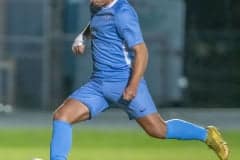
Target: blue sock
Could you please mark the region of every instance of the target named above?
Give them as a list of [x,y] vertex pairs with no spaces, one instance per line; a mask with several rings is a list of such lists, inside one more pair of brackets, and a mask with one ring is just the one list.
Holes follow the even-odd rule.
[[72,126],[68,123],[63,121],[55,120],[53,121],[52,138],[50,149],[50,160],[67,160],[67,157],[69,152],[71,148],[72,142]]
[[166,121],[167,127],[167,133],[166,138],[169,139],[190,140],[196,140],[205,141],[207,137],[207,131],[206,129],[195,124],[190,123],[179,119],[174,119]]

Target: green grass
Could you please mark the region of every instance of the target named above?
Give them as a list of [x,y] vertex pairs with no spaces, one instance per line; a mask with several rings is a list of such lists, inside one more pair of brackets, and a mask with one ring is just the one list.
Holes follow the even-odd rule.
[[[142,131],[136,130],[100,130],[83,129],[74,131],[74,141],[73,148],[70,154],[69,160],[217,160],[217,158],[213,152],[207,148],[205,144],[195,141],[190,141],[186,142],[173,140],[167,141],[162,141],[148,137]],[[0,129],[0,160],[32,160],[33,157],[40,157],[46,160],[48,160],[50,134],[50,130],[46,129],[39,129],[35,130],[25,129],[14,129],[6,130]],[[230,160],[240,160],[240,131],[228,131],[223,133],[231,148],[231,156]]]

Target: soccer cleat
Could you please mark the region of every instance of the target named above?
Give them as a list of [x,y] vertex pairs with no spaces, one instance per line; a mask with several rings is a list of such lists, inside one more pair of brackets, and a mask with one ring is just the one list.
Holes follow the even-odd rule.
[[229,154],[229,149],[226,142],[223,139],[220,132],[218,131],[216,127],[212,126],[208,126],[207,129],[208,133],[206,141],[206,143],[209,147],[209,148],[213,149],[219,158],[221,160],[228,160]]

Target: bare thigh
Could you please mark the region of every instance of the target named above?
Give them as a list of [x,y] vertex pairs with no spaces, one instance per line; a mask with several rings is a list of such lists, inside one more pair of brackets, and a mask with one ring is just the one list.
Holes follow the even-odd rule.
[[76,100],[72,99],[67,99],[57,108],[53,115],[53,119],[56,120],[61,120],[72,124],[75,123],[89,119],[90,116],[88,107],[82,103]]
[[166,135],[166,124],[162,117],[157,113],[152,113],[154,114],[147,115],[147,116],[136,119],[137,123],[144,129],[147,134],[155,138],[158,138],[165,139]]

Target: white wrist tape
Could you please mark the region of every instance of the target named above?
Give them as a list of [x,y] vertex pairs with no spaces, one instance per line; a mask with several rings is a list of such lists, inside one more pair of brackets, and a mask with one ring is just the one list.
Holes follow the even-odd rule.
[[72,46],[72,50],[74,51],[74,47],[81,46],[81,45],[85,45],[86,37],[85,38],[84,34],[89,26],[90,24],[89,22],[88,24],[80,34],[76,37]]

